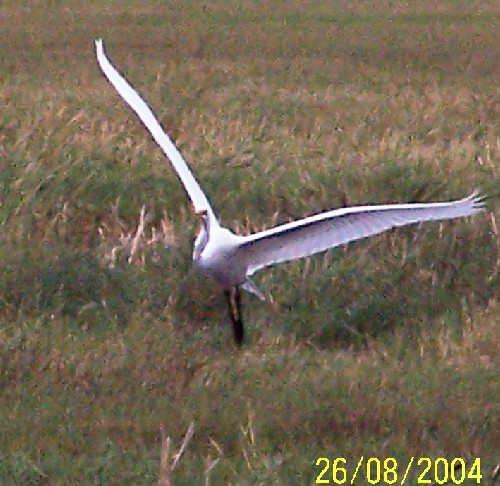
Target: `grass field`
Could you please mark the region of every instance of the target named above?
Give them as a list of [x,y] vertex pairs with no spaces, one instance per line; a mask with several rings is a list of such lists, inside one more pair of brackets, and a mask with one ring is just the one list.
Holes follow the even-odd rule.
[[[404,484],[435,482],[434,466],[419,479],[426,463],[417,466],[417,458],[463,458],[469,478],[461,484],[493,484],[492,472],[500,460],[500,248],[498,231],[500,166],[500,4],[496,1],[274,1],[27,1],[5,0],[0,6],[0,167],[0,485],[168,484],[160,469],[161,427],[171,439],[171,456],[176,452],[191,421],[195,432],[172,476],[172,484],[313,485],[324,466],[316,459],[345,457],[348,483],[361,456],[365,459],[354,484],[365,484],[368,458],[397,459],[398,485],[412,456],[415,460]],[[263,271],[255,281],[274,297],[273,305],[244,296],[248,341],[241,350],[235,349],[222,295],[211,283],[191,272],[191,244],[198,225],[178,180],[149,135],[98,71],[92,40],[103,37],[109,57],[147,99],[194,170],[225,225],[236,231],[248,232],[346,204],[442,200],[467,196],[475,187],[490,195],[487,212],[470,219],[401,229],[312,258]],[[322,478],[334,485],[331,468]],[[144,231],[138,231],[143,206]]]

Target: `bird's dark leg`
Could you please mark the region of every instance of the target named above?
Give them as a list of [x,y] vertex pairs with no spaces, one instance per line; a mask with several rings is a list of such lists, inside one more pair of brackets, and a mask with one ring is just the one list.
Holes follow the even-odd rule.
[[241,303],[241,291],[238,285],[234,290],[235,309],[236,319],[236,323],[233,328],[234,330],[234,337],[235,341],[240,347],[243,342],[244,338],[244,328],[242,320]]
[[231,321],[232,323],[234,319],[232,304],[231,301],[231,291],[229,290],[224,290],[224,295],[226,299],[228,306],[229,314]]
[[233,328],[234,337],[235,343],[239,346],[241,346],[243,341],[244,335],[244,331],[243,324],[241,318],[241,293],[239,287],[229,290],[223,292],[225,296],[228,304],[229,312]]

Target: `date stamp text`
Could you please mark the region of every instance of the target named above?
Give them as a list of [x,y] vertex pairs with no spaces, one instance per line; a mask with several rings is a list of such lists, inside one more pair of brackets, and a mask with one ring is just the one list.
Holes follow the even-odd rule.
[[411,478],[417,478],[412,480],[412,484],[425,485],[450,483],[459,485],[468,480],[481,485],[481,463],[480,458],[466,461],[461,458],[448,459],[444,458],[412,457],[404,463],[392,457],[382,459],[374,457],[366,458],[362,456],[356,461],[349,461],[342,457],[333,458],[319,457],[315,463],[318,468],[315,484],[336,484],[340,485],[347,484],[354,485],[358,480],[358,484],[391,485],[396,484],[400,485],[409,484]]

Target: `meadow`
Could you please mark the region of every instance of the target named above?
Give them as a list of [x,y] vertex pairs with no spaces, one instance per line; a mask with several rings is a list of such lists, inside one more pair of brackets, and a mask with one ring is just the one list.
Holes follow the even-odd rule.
[[[104,485],[143,484],[314,485],[325,464],[316,459],[345,457],[348,483],[362,455],[364,461],[354,484],[365,484],[368,458],[396,459],[399,485],[411,457],[416,458],[404,484],[436,483],[433,466],[422,478],[418,458],[463,459],[467,474],[461,484],[494,484],[500,457],[500,246],[498,233],[500,165],[500,3],[496,1],[303,1],[275,2],[251,1],[25,1],[4,0],[0,6],[0,412],[0,485]],[[248,340],[242,349],[235,349],[222,295],[212,283],[190,271],[192,242],[199,223],[175,174],[142,125],[107,82],[96,64],[93,41],[103,37],[109,58],[142,93],[181,150],[226,226],[242,234],[343,205],[442,200],[465,197],[476,188],[488,196],[487,211],[469,219],[404,228],[303,260],[260,272],[255,283],[274,299],[267,304],[245,294],[244,309]],[[194,431],[170,479],[160,460],[170,437],[170,462],[191,422]],[[322,478],[334,485],[331,468]]]

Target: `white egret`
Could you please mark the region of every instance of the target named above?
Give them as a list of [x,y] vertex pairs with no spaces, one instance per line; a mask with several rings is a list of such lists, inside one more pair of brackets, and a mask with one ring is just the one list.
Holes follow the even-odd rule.
[[476,192],[463,199],[445,202],[373,205],[339,208],[275,227],[268,230],[245,236],[237,235],[220,225],[206,197],[182,156],[163,129],[147,104],[113,66],[104,53],[102,40],[95,41],[98,64],[109,81],[137,115],[170,161],[174,169],[184,186],[197,214],[201,215],[202,222],[200,231],[194,243],[193,259],[195,268],[213,279],[222,289],[226,298],[233,329],[235,342],[239,345],[243,343],[244,331],[241,314],[241,300],[240,287],[264,299],[263,295],[249,279],[257,270],[279,263],[310,256],[337,246],[383,232],[392,228],[425,221],[452,219],[471,215],[484,209],[483,198]]

